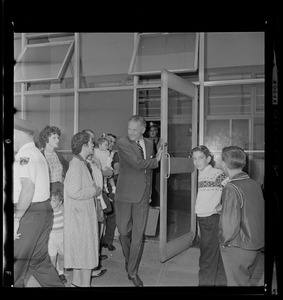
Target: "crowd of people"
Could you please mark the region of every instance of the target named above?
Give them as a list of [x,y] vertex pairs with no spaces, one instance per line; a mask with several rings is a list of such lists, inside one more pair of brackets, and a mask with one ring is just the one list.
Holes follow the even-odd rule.
[[[116,248],[113,244],[116,227],[119,234],[119,239],[125,261],[125,270],[129,279],[134,286],[141,287],[143,282],[139,275],[139,267],[143,252],[143,239],[156,178],[159,165],[164,149],[156,135],[159,126],[151,123],[150,130],[155,132],[148,138],[144,137],[147,125],[143,116],[135,115],[128,120],[128,134],[118,139],[113,133],[103,134],[97,141],[93,130],[87,128],[73,136],[71,142],[72,158],[69,163],[58,151],[61,131],[57,126],[47,126],[40,132],[38,144],[34,139],[34,134],[37,130],[32,123],[14,116],[14,149],[15,153],[14,172],[14,287],[24,287],[27,274],[32,274],[42,287],[64,287],[67,280],[63,270],[68,269],[73,270],[71,287],[91,287],[92,278],[102,276],[108,269],[102,269],[101,261],[108,258],[101,253],[103,247],[113,252]],[[225,147],[222,152],[222,169],[215,168],[214,156],[206,146],[200,145],[191,150],[191,156],[198,173],[198,191],[195,208],[199,230],[199,286],[246,286],[250,284],[251,275],[250,271],[264,245],[264,201],[261,189],[243,170],[246,163],[246,153],[240,148],[235,146]],[[118,151],[113,149],[116,142]]]

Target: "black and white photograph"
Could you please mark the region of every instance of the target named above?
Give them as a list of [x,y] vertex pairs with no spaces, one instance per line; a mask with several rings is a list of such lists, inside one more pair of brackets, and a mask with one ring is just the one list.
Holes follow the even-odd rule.
[[[279,95],[278,91],[279,69],[279,24],[276,17],[263,19],[258,27],[226,27],[199,25],[181,27],[173,25],[171,30],[157,26],[133,26],[133,30],[113,30],[115,25],[104,31],[101,23],[98,29],[75,26],[36,25],[37,15],[34,21],[26,9],[12,13],[4,23],[6,35],[2,35],[4,53],[3,66],[3,181],[3,254],[2,287],[31,289],[48,288],[57,290],[100,292],[105,289],[143,293],[148,290],[157,293],[163,289],[173,294],[181,291],[196,294],[230,294],[277,295],[279,290],[278,278],[279,200]],[[137,13],[136,17],[145,21],[148,16]],[[67,17],[76,19],[75,6],[72,14]]]

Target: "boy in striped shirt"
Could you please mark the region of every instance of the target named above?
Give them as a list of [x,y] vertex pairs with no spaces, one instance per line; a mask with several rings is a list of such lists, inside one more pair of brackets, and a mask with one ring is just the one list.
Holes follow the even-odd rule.
[[64,266],[63,243],[63,231],[64,221],[63,198],[63,192],[59,189],[51,191],[51,204],[53,211],[53,215],[54,217],[52,230],[50,234],[49,240],[48,247],[49,254],[52,262],[58,272],[60,278],[63,283],[67,283],[67,280],[64,274]]

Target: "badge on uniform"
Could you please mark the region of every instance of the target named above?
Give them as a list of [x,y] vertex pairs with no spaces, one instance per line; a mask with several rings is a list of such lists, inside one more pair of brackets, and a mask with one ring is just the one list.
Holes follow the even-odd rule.
[[27,157],[23,157],[21,158],[20,159],[20,165],[23,165],[21,166],[28,164],[29,160],[29,158]]

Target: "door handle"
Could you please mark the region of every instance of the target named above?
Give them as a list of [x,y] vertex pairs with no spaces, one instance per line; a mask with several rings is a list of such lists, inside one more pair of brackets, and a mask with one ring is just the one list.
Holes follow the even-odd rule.
[[166,152],[165,154],[168,158],[168,171],[167,176],[163,177],[166,179],[168,179],[170,176],[171,167],[170,162],[170,154]]

